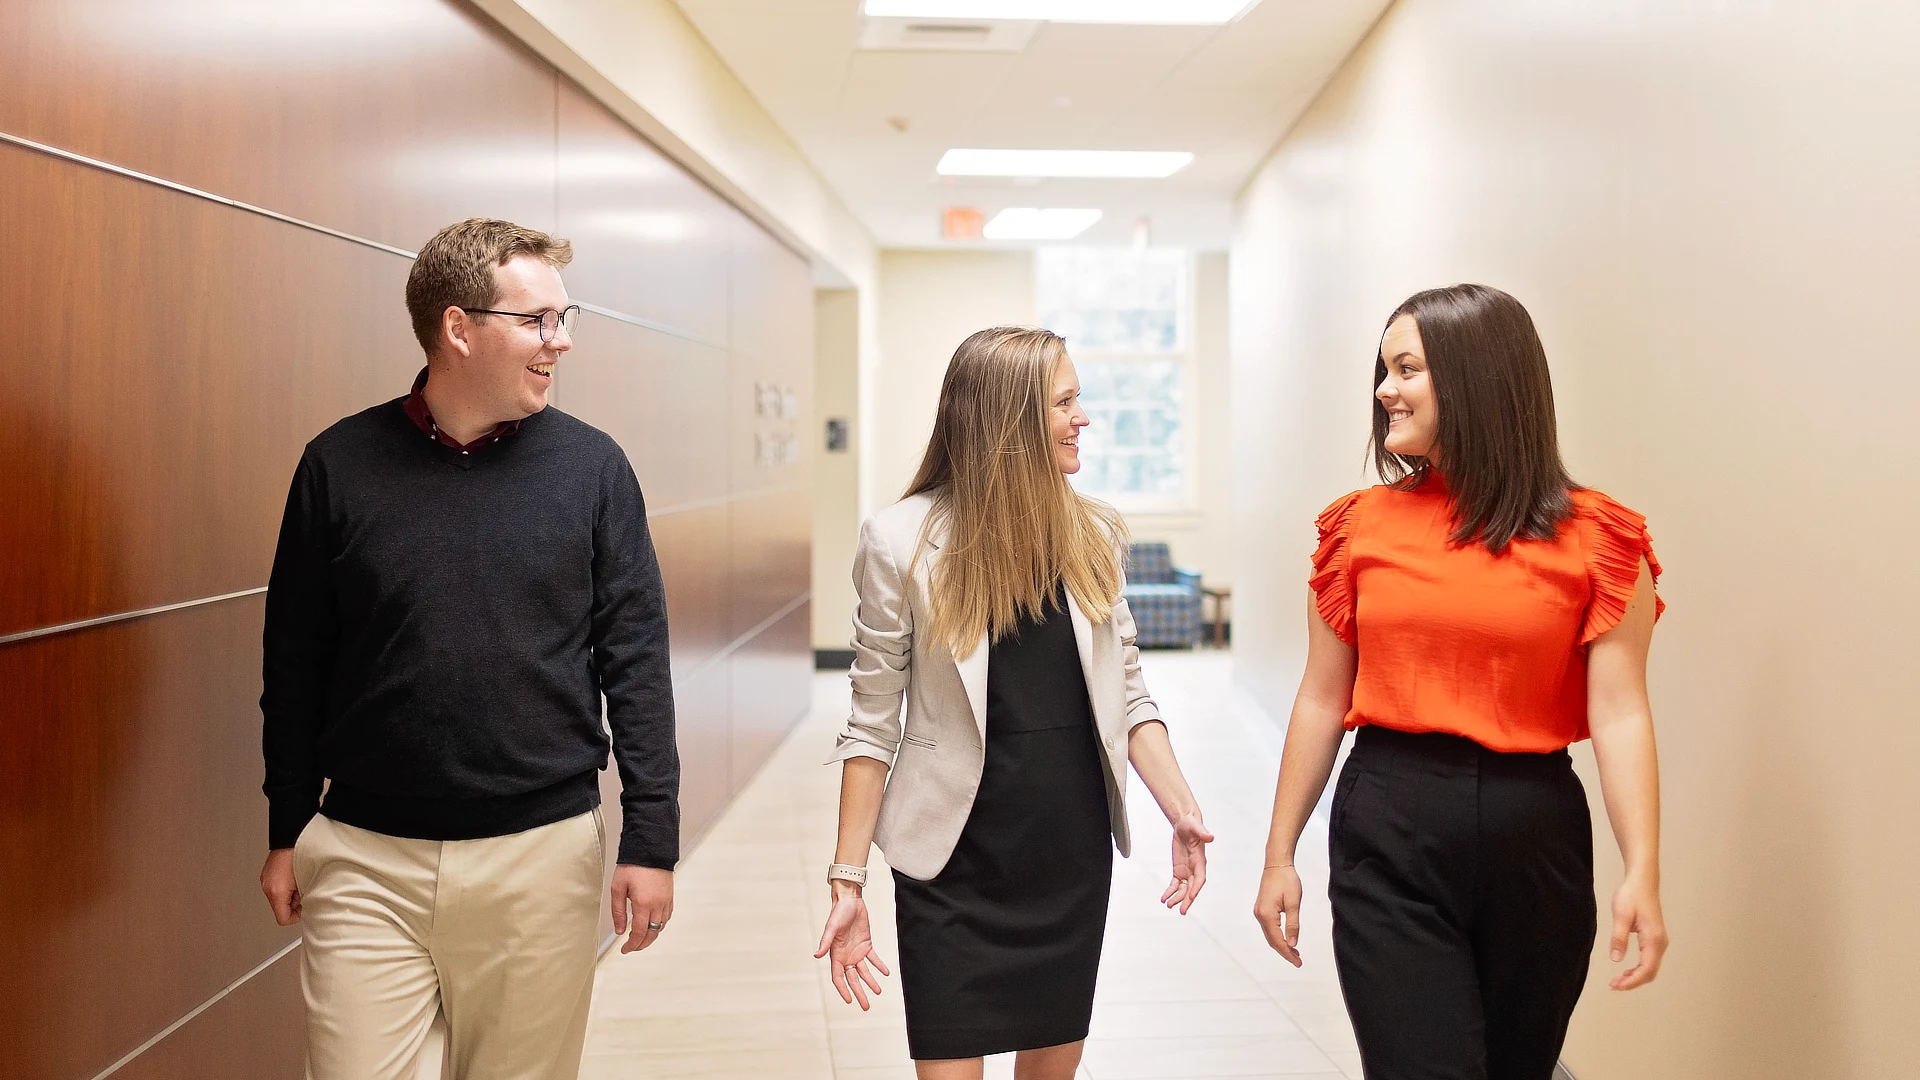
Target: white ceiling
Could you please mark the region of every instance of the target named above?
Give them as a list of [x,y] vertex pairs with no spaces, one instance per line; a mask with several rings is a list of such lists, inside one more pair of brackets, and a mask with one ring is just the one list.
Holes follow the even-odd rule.
[[[1232,196],[1392,0],[1263,0],[1237,22],[1224,26],[1041,25],[1021,52],[860,50],[861,0],[675,0],[719,54],[792,138],[883,248],[955,247],[940,238],[940,212],[948,206],[972,206],[991,214],[1007,206],[1098,207],[1106,216],[1077,242],[1127,243],[1137,218],[1148,218],[1153,242],[1220,250],[1228,245]],[[1163,180],[987,180],[936,176],[935,163],[951,147],[1189,150],[1198,156],[1185,170]],[[906,132],[896,131],[889,118],[906,120]],[[978,241],[963,246],[1028,246]]]

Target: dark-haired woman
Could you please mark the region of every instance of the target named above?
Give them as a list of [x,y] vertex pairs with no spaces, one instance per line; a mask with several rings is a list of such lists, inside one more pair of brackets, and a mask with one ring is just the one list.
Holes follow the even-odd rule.
[[1660,602],[1653,592],[1659,568],[1642,515],[1572,481],[1560,460],[1548,364],[1530,317],[1513,297],[1485,286],[1463,285],[1417,293],[1391,315],[1375,364],[1373,458],[1384,484],[1341,497],[1317,519],[1321,542],[1312,562],[1308,666],[1291,715],[1256,913],[1269,943],[1297,967],[1301,883],[1292,863],[1297,840],[1328,779],[1345,728],[1359,731],[1335,791],[1329,837],[1335,963],[1368,1080],[1549,1080],[1586,975],[1596,929],[1590,812],[1566,747],[1592,737],[1606,806],[1627,872],[1612,901],[1611,960],[1620,963],[1637,935],[1638,960],[1610,984],[1623,991],[1653,980],[1667,944],[1659,899],[1657,766],[1644,666]]

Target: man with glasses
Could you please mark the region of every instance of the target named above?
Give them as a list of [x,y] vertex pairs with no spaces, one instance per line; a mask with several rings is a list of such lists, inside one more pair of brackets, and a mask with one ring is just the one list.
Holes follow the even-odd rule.
[[597,786],[610,746],[622,780],[622,814],[611,906],[623,953],[647,947],[669,921],[678,848],[678,773],[663,591],[639,486],[627,458],[610,437],[546,404],[575,316],[558,272],[572,257],[569,243],[502,221],[475,218],[444,229],[422,249],[405,286],[412,327],[428,359],[410,394],[338,422],[309,443],[294,474],[266,598],[263,716],[270,849],[261,884],[281,925],[301,922],[312,1080],[410,1078],[437,1015],[443,1015],[452,1070],[467,1080],[573,1078],[578,1071],[590,999],[607,836]]

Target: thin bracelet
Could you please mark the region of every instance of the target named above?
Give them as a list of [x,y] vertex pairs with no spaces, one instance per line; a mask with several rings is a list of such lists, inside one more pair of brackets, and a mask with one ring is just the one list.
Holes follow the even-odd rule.
[[1267,863],[1262,869],[1285,868],[1291,868],[1295,864],[1291,862],[1284,862],[1280,863]]

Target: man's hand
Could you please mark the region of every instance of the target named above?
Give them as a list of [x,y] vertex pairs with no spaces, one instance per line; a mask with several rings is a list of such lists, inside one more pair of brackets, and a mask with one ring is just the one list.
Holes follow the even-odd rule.
[[621,863],[615,868],[611,889],[612,920],[616,934],[629,934],[619,949],[623,954],[641,950],[652,944],[671,917],[673,906],[674,879],[671,871]]
[[294,851],[291,847],[270,850],[262,870],[260,880],[262,890],[269,902],[278,925],[287,926],[298,922],[301,917],[301,900],[294,874]]

